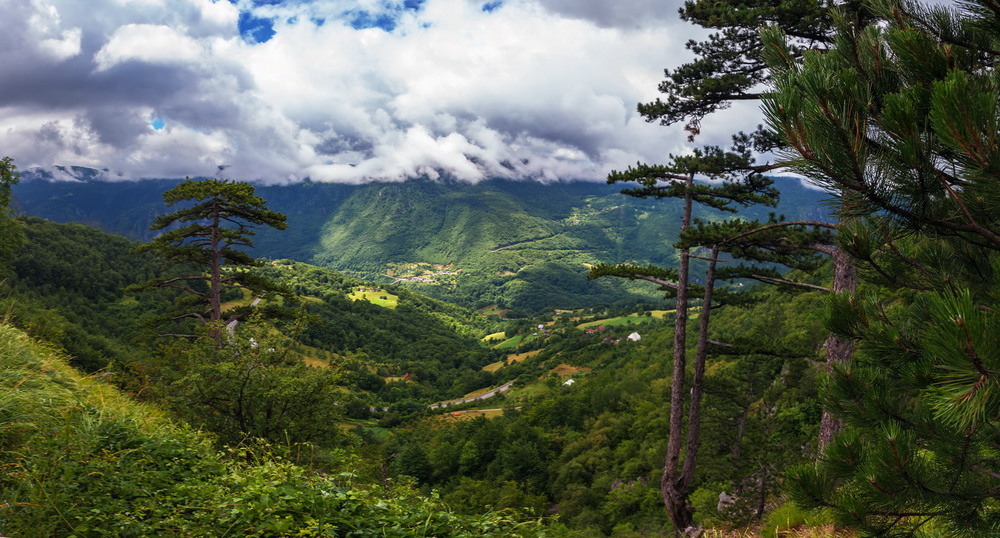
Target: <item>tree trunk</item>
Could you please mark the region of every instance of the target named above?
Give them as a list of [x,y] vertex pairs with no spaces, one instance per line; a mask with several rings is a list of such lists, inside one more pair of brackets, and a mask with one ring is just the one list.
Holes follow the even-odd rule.
[[210,330],[217,347],[221,347],[223,327],[217,325],[221,318],[221,254],[220,250],[221,232],[221,226],[219,201],[215,198],[212,209],[213,219],[210,231],[211,252],[209,292],[210,320],[213,324]]
[[700,444],[700,419],[701,401],[704,389],[703,381],[707,357],[708,335],[716,267],[720,248],[714,245],[711,251],[706,277],[702,309],[700,316],[694,369],[692,381],[689,410],[686,453],[680,480],[680,489],[686,491],[692,482],[695,471],[698,451]]
[[[841,250],[837,249],[833,252],[834,269],[833,292],[838,293],[852,292],[856,290],[857,283],[856,268],[849,256]],[[826,341],[824,345],[827,354],[826,371],[830,373],[834,364],[849,362],[855,342],[832,334]],[[819,452],[822,452],[842,426],[842,422],[825,409],[822,415],[818,439]]]
[[[679,254],[679,260],[673,350],[673,358],[668,443],[661,483],[661,490],[664,502],[675,529],[675,536],[693,524],[693,509],[687,501],[687,494],[678,474],[683,433],[684,400],[685,392],[686,332],[688,303],[687,298],[690,256],[689,248],[681,248]],[[693,198],[691,192],[694,175],[690,173],[685,181],[686,189],[680,234],[684,232],[691,224]]]

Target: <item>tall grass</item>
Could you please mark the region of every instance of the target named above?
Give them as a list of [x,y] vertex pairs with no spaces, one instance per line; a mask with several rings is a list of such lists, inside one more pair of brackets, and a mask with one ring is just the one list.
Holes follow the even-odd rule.
[[286,536],[498,536],[537,535],[546,529],[518,521],[509,514],[495,513],[480,517],[457,516],[436,501],[422,496],[404,485],[391,488],[360,483],[349,469],[357,462],[341,455],[343,471],[323,476],[288,462],[265,446],[217,452],[208,437],[172,420],[159,409],[134,402],[98,378],[81,376],[54,350],[9,327],[0,324],[0,536]]

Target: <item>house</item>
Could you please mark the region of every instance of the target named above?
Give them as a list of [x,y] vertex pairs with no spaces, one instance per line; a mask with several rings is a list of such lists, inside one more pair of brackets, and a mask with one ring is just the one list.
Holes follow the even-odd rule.
[[565,386],[571,386],[576,383],[574,379],[569,379],[562,384]]
[[637,332],[633,332],[626,338],[631,341],[636,342],[640,340],[641,336]]

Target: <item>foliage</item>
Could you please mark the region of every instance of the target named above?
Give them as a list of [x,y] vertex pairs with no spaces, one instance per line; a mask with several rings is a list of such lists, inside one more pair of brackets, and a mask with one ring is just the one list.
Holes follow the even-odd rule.
[[[670,530],[659,488],[667,414],[663,401],[667,398],[670,378],[659,351],[671,341],[672,326],[652,319],[641,327],[642,340],[634,344],[608,344],[603,338],[622,339],[637,328],[608,326],[604,332],[589,334],[561,320],[548,327],[553,335],[541,342],[538,353],[496,371],[500,379],[524,378],[529,387],[512,391],[501,403],[488,405],[508,408],[501,417],[449,423],[427,421],[396,435],[387,446],[392,471],[413,477],[442,491],[445,500],[462,498],[460,506],[477,508],[501,502],[497,492],[512,481],[528,502],[535,495],[558,507],[560,519],[574,529],[603,533],[622,532],[627,528],[642,535],[656,535]],[[746,499],[746,507],[714,516],[717,523],[742,523],[752,517],[762,489],[756,478],[763,477],[763,496],[770,501],[776,494],[786,463],[809,461],[819,415],[814,375],[807,358],[815,356],[825,336],[820,313],[821,296],[815,292],[789,296],[768,288],[759,302],[719,311],[713,337],[740,344],[739,354],[710,358],[706,374],[705,430],[699,473],[691,488],[715,505],[721,490]],[[553,367],[567,361],[574,366],[593,369],[589,376],[577,379],[572,388],[546,382]],[[779,338],[762,338],[760,334],[783,335]]]
[[1000,412],[994,375],[1000,365],[996,351],[998,242],[997,195],[996,112],[1000,99],[996,76],[997,18],[991,2],[967,2],[963,11],[924,8],[914,2],[870,2],[874,22],[839,14],[835,47],[825,54],[809,54],[800,62],[792,61],[783,36],[773,29],[764,33],[770,64],[778,73],[765,110],[772,125],[789,146],[789,164],[840,194],[844,214],[854,219],[842,227],[841,242],[876,288],[830,299],[828,321],[832,330],[859,343],[854,365],[836,368],[824,389],[827,406],[848,424],[817,464],[791,472],[794,499],[803,507],[831,507],[838,520],[873,534],[898,535],[918,534],[993,535],[1000,529],[1000,515],[994,503],[998,483],[996,418]]
[[[0,160],[0,260],[6,261],[10,259],[13,252],[22,245],[24,238],[18,222],[14,220],[10,207],[12,186],[17,184],[19,178],[12,158],[3,156]],[[0,264],[0,270],[7,270],[4,266]]]
[[226,338],[221,349],[205,339],[173,343],[162,353],[170,363],[162,368],[160,384],[164,384],[165,397],[178,415],[197,427],[202,427],[218,436],[222,443],[236,445],[248,438],[260,438],[276,443],[314,443],[328,448],[344,442],[344,437],[338,426],[345,410],[340,405],[344,395],[339,388],[342,373],[336,368],[307,366],[292,350],[294,341],[252,317]]
[[[491,351],[481,340],[482,336],[495,331],[497,322],[483,317],[473,311],[429,298],[403,288],[392,289],[398,300],[395,308],[390,309],[365,301],[353,301],[349,296],[358,287],[373,287],[330,270],[295,262],[279,261],[261,269],[261,275],[308,298],[303,305],[311,318],[299,338],[304,344],[337,353],[339,365],[354,372],[346,378],[357,387],[375,392],[386,405],[407,398],[414,398],[425,403],[458,396],[493,383],[493,378],[479,369],[497,360],[498,352]],[[400,377],[410,373],[406,383],[384,383],[385,377]],[[363,381],[373,376],[379,379],[373,383]]]
[[[665,73],[666,77],[658,88],[666,97],[639,106],[640,113],[650,121],[660,121],[664,126],[686,121],[685,127],[694,137],[700,130],[700,122],[715,111],[727,108],[735,101],[758,99],[759,86],[771,78],[764,60],[758,32],[763,25],[779,27],[798,41],[794,52],[813,49],[829,41],[830,19],[827,10],[831,3],[824,0],[785,0],[770,2],[747,2],[743,0],[687,0],[679,13],[683,20],[707,29],[718,30],[703,41],[688,40],[686,47],[695,54],[695,59]],[[760,129],[753,137],[759,151],[763,151],[773,144],[767,132]]]
[[138,252],[154,252],[170,265],[195,266],[208,272],[153,279],[134,289],[166,287],[178,289],[189,295],[188,300],[179,305],[179,311],[166,316],[171,321],[193,318],[215,326],[211,334],[217,345],[221,343],[221,325],[244,318],[252,307],[235,308],[222,315],[222,295],[227,290],[247,290],[254,299],[263,299],[283,291],[245,268],[256,267],[262,264],[238,248],[252,248],[253,228],[260,225],[284,230],[286,224],[284,215],[266,208],[264,199],[254,195],[254,187],[248,183],[208,179],[199,181],[186,180],[162,194],[168,207],[186,201],[195,204],[156,218],[150,230],[165,230],[152,241],[139,247]]
[[[687,365],[687,322],[689,314],[689,293],[696,291],[691,274],[692,248],[707,243],[690,239],[692,231],[733,232],[732,226],[725,222],[693,228],[695,205],[733,213],[738,206],[747,207],[755,204],[776,205],[778,192],[754,164],[750,138],[736,134],[732,150],[726,151],[714,145],[696,149],[689,155],[671,155],[667,165],[638,164],[623,171],[611,171],[607,183],[635,183],[634,187],[623,190],[623,194],[640,198],[676,198],[682,202],[679,233],[680,241],[676,244],[679,260],[676,275],[669,269],[656,267],[640,268],[634,264],[600,265],[592,269],[590,278],[608,275],[654,282],[676,298],[674,314],[675,329],[673,342],[668,445],[661,482],[663,500],[676,530],[685,533],[694,528],[693,508],[688,499],[693,481],[700,444],[701,408],[710,316],[719,301],[713,292],[717,282],[726,277],[716,272],[722,241],[707,241],[709,249],[703,289],[703,307],[699,322],[698,343],[694,359],[689,391],[686,387]],[[723,181],[716,183],[695,182],[696,175]]]
[[131,343],[139,334],[135,321],[153,310],[158,303],[173,300],[169,291],[132,296],[123,294],[121,288],[160,275],[157,261],[150,255],[134,255],[134,244],[126,239],[76,224],[57,224],[33,217],[23,219],[23,231],[28,240],[9,264],[13,274],[7,279],[7,294],[0,303],[8,320],[35,337],[60,346],[71,356],[73,364],[87,371],[96,371],[112,364],[134,362],[140,358]]
[[80,377],[51,352],[10,327],[0,326],[0,406],[5,426],[0,432],[0,453],[6,464],[0,478],[0,531],[6,535],[61,536],[265,535],[332,536],[500,536],[545,535],[546,529],[534,523],[519,522],[513,513],[494,513],[484,516],[460,516],[448,511],[438,500],[420,495],[403,485],[377,489],[358,482],[346,469],[324,477],[264,450],[239,450],[230,455],[213,451],[205,436],[169,421],[154,408],[133,403],[98,380]]

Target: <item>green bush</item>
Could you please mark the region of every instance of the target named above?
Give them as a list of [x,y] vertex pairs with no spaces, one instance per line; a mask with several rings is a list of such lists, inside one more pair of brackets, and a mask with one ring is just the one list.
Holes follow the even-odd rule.
[[[513,513],[494,513],[483,516],[461,516],[451,512],[435,497],[424,497],[406,485],[365,485],[350,472],[316,473],[279,457],[265,445],[219,453],[205,435],[172,421],[156,408],[138,404],[103,382],[79,375],[56,353],[8,326],[0,326],[0,466],[0,534],[11,536],[342,536],[531,536],[548,533],[539,521],[519,522]],[[342,469],[353,464],[345,458]]]
[[792,502],[785,502],[773,510],[765,514],[764,521],[761,531],[761,535],[766,538],[776,538],[781,535],[782,531],[802,526],[811,527],[818,527],[833,523],[832,516],[823,512],[810,512],[802,509]]

